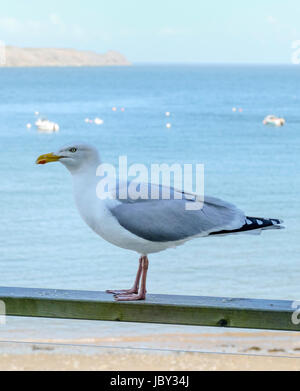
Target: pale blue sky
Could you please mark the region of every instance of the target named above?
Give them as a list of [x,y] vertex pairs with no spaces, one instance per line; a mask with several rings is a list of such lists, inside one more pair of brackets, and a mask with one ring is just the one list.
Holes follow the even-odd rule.
[[33,47],[70,47],[80,49],[89,49],[102,52],[112,49],[120,51],[134,62],[215,62],[220,63],[233,62],[256,63],[290,63],[293,41],[300,40],[300,0],[211,0],[207,1],[197,0],[48,0],[9,0],[2,3],[0,9],[0,39],[10,45]]

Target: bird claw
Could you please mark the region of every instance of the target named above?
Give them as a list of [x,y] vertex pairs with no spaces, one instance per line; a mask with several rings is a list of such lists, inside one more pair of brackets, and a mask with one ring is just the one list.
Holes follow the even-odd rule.
[[116,295],[114,296],[118,295],[121,295],[134,294],[138,293],[135,289],[131,288],[133,289],[116,290],[106,290],[106,293]]
[[[107,290],[106,292],[114,295],[115,301],[132,301],[145,300],[146,296],[146,281],[148,266],[148,260],[147,256],[142,256],[139,261],[139,267],[134,284],[132,288],[127,290]],[[141,281],[141,285],[139,288],[140,279]]]
[[115,295],[115,300],[118,301],[134,301],[145,300],[145,294],[136,294],[126,295],[122,294],[124,295]]

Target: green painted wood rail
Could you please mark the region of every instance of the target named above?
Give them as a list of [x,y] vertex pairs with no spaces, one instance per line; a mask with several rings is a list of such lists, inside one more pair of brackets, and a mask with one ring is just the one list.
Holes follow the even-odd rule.
[[166,295],[148,295],[146,301],[132,302],[115,302],[112,296],[103,292],[44,289],[18,288],[9,287],[0,287],[0,300],[4,302],[7,316],[18,316],[92,320],[151,323],[236,328],[282,330],[300,331],[300,326],[291,320],[295,309],[292,301],[209,297],[182,296]]

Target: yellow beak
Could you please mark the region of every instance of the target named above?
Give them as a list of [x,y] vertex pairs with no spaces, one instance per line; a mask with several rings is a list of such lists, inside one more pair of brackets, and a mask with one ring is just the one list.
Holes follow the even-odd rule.
[[46,154],[39,156],[37,160],[36,159],[36,164],[46,164],[51,162],[55,162],[59,160],[62,157],[52,154],[54,153],[48,153],[50,154]]

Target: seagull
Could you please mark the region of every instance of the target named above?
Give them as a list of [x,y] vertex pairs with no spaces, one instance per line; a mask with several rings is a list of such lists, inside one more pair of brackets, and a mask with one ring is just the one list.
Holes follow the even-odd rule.
[[[139,256],[138,270],[132,289],[112,290],[105,291],[114,295],[116,301],[146,300],[146,281],[149,262],[148,255],[179,246],[192,239],[207,237],[215,237],[243,233],[260,233],[264,230],[284,228],[281,220],[277,219],[249,217],[242,211],[232,204],[217,198],[205,196],[200,208],[193,208],[199,200],[196,195],[188,193],[169,187],[170,199],[166,199],[162,195],[163,186],[146,183],[139,184],[140,188],[148,190],[154,186],[160,195],[154,199],[134,198],[120,196],[128,183],[117,183],[110,197],[102,197],[96,189],[100,179],[96,174],[101,161],[97,149],[91,145],[80,143],[65,146],[56,152],[42,155],[36,160],[36,164],[44,164],[52,162],[59,162],[65,166],[71,174],[73,179],[73,191],[76,205],[82,218],[91,229],[102,238],[119,247],[137,252]],[[188,203],[189,208],[185,208]]]

